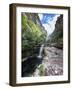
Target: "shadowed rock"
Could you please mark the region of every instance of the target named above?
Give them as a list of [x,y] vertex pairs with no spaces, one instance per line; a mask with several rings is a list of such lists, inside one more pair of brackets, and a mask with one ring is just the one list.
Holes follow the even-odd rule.
[[22,72],[21,76],[23,77],[26,76],[27,77],[31,75],[29,74],[32,74],[37,67],[42,61],[42,58],[38,58],[37,56],[32,56],[34,57],[30,57],[26,60],[22,62]]

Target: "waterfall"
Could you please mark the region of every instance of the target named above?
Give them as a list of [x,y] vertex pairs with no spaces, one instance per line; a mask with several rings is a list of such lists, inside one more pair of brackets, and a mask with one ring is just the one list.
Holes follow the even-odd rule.
[[38,58],[42,58],[42,54],[44,46],[44,44],[42,44],[40,48],[40,49],[39,53]]
[[[44,44],[42,44],[40,48],[38,58],[42,58],[42,54],[44,46]],[[48,32],[47,30],[46,42],[47,42],[48,38]]]

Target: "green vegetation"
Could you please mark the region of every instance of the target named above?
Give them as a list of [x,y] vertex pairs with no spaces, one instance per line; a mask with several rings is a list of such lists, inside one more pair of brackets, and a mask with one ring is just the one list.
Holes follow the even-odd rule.
[[53,43],[58,42],[59,43],[63,37],[63,30],[57,30],[59,31],[55,31],[52,36],[52,42],[55,42]]
[[40,76],[44,76],[45,74],[45,72],[43,64],[41,64],[38,66],[39,74]]
[[[22,18],[21,19],[22,19],[22,22],[21,23],[22,23],[22,52],[25,52],[26,53],[25,55],[27,56],[27,55],[30,55],[32,53],[33,54],[34,51],[34,48],[35,48],[39,46],[43,43],[45,42],[45,38],[46,38],[46,32],[43,32],[40,26],[37,24],[33,22],[33,20],[30,19],[28,19],[28,17],[26,15],[22,15]],[[28,52],[28,50],[31,50]],[[26,53],[27,52],[27,53]],[[29,53],[30,52],[30,53]]]

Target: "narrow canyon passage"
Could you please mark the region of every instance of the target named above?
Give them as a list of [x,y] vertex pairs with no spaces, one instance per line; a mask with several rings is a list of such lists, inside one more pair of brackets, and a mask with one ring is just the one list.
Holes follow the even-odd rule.
[[53,14],[49,14],[41,13],[43,14],[35,13],[23,13],[22,16],[22,29],[23,27],[22,34],[22,60],[21,73],[22,71],[21,76],[24,77],[28,77],[45,76],[50,76],[63,75],[63,63],[64,65],[63,60],[63,15]]

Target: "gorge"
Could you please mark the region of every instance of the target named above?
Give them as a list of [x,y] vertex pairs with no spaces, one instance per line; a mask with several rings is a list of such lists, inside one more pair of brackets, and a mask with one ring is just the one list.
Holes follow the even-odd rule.
[[61,75],[63,74],[63,15],[58,16],[56,21],[55,23],[55,27],[53,31],[50,35],[48,35],[48,31],[46,31],[46,30],[40,19],[38,14],[36,13],[22,13],[22,72],[21,76],[23,77],[34,76],[46,76]]

